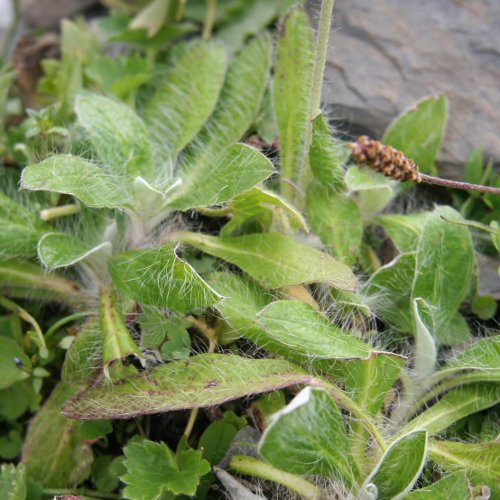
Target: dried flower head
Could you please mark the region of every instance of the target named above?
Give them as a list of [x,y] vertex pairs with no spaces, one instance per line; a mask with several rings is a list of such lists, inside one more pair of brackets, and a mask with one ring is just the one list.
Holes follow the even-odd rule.
[[355,163],[362,166],[366,166],[386,176],[399,181],[413,181],[419,183],[422,181],[418,167],[414,161],[408,158],[401,152],[390,146],[382,144],[381,142],[371,139],[367,136],[359,136],[356,142],[347,144],[351,150],[351,157]]

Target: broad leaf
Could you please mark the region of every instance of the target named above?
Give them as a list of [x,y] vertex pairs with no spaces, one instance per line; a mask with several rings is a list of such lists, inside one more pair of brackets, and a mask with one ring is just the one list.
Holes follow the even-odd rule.
[[[410,492],[405,498],[409,500],[432,500],[441,499],[470,500],[470,490],[466,474],[463,472],[455,472],[434,483],[422,488]],[[429,447],[429,454],[432,455],[432,442]]]
[[372,490],[374,485],[378,494],[376,498],[382,500],[400,499],[405,498],[419,477],[425,464],[427,457],[428,436],[426,431],[422,430],[417,430],[404,435],[400,438],[392,443],[373,470],[365,480],[361,488],[361,493],[368,487]]
[[436,173],[435,161],[440,148],[442,136],[444,132],[447,115],[447,102],[446,97],[441,95],[424,99],[398,117],[390,124],[383,137],[383,142],[392,146],[397,149],[402,151],[418,165],[421,171],[432,174]]
[[160,148],[165,150],[165,155],[173,160],[178,154],[195,136],[206,122],[214,108],[223,85],[226,68],[226,56],[223,48],[213,43],[195,41],[177,50],[166,77],[148,103],[145,110],[145,120],[152,135],[156,140]]
[[77,395],[66,404],[62,413],[70,418],[83,419],[102,419],[129,418],[139,415],[177,410],[215,406],[234,399],[255,394],[272,391],[293,385],[310,382],[311,377],[297,367],[283,360],[265,359],[249,359],[233,355],[201,354],[185,360],[176,361],[155,368],[151,371],[129,377],[118,385],[94,387]]
[[272,303],[261,311],[257,317],[257,323],[268,335],[272,341],[282,345],[285,352],[289,351],[304,357],[317,360],[322,359],[364,358],[368,357],[370,350],[369,346],[331,323],[322,315],[313,309],[310,305],[299,301],[285,300]]
[[342,193],[337,193],[330,189],[327,189],[315,182],[310,184],[307,193],[306,212],[308,221],[314,231],[335,257],[349,265],[354,264],[359,253],[363,231],[363,226],[360,212],[358,207],[354,201]]
[[235,144],[223,150],[213,163],[209,162],[202,165],[186,163],[179,173],[182,182],[177,189],[169,193],[169,206],[177,209],[184,210],[195,207],[213,205],[226,201],[252,188],[270,176],[273,172],[273,166],[269,159],[252,147],[241,144]]
[[293,399],[291,403],[274,415],[271,423],[267,428],[259,445],[259,451],[263,458],[278,468],[295,474],[333,476],[345,483],[352,485],[360,477],[357,468],[349,454],[347,438],[341,413],[327,391],[306,387]]
[[172,495],[185,495],[194,496],[201,477],[210,471],[210,464],[201,457],[201,452],[193,450],[182,451],[177,458],[165,443],[159,443],[147,440],[127,445],[124,449],[125,459],[124,463],[127,473],[120,478],[126,485],[124,491],[125,497],[134,500],[154,500]]
[[0,390],[8,387],[17,382],[25,379],[29,377],[32,368],[30,359],[24,352],[17,342],[6,337],[0,336]]
[[492,494],[491,498],[496,498],[500,493],[500,443],[496,442],[488,443],[467,443],[444,441],[431,441],[429,448],[429,454],[431,459],[446,471],[450,471],[460,470],[466,472],[469,478],[476,484],[485,484],[492,489]]
[[493,383],[484,383],[482,384],[473,384],[457,388],[444,395],[439,401],[410,421],[398,434],[406,433],[416,429],[423,429],[428,431],[430,435],[437,434],[462,418],[500,403],[500,385]]
[[50,269],[53,269],[70,266],[86,260],[91,260],[94,255],[101,252],[105,255],[111,254],[111,243],[106,242],[96,245],[87,245],[77,240],[72,235],[61,233],[48,233],[38,242],[38,256],[43,265]]
[[[295,9],[288,14],[282,22],[279,31],[273,85],[273,104],[275,112],[280,146],[280,161],[281,177],[297,182],[297,176],[306,161],[306,135],[309,129],[308,125],[310,100],[314,67],[314,50],[313,33],[306,13],[301,9]],[[293,188],[288,184],[282,184],[283,193],[289,199]]]
[[147,129],[142,121],[128,105],[113,99],[95,94],[85,94],[78,97],[75,104],[75,109],[79,121],[86,130],[102,162],[117,176],[129,182],[138,175],[150,181],[153,174],[153,159]]
[[21,179],[21,188],[36,191],[50,191],[73,195],[86,205],[95,208],[121,208],[127,205],[129,201],[128,197],[121,188],[119,182],[108,174],[101,168],[81,158],[70,155],[54,155],[35,165],[27,166],[23,171]]
[[17,467],[13,464],[2,464],[0,470],[0,498],[7,500],[25,500],[27,497],[27,488],[25,482],[25,468],[23,464],[19,464]]
[[218,302],[221,298],[214,290],[210,288],[189,264],[177,256],[175,248],[168,246],[163,246],[144,250],[129,250],[114,257],[110,262],[110,273],[116,288],[126,295],[140,303],[162,307],[181,312],[207,307]]
[[320,282],[328,283],[337,288],[348,290],[354,290],[356,283],[356,278],[349,268],[330,256],[307,245],[300,243],[289,237],[279,233],[252,234],[235,237],[220,238],[196,233],[181,232],[177,234],[179,239],[209,254],[227,261],[239,267],[255,279],[270,288],[277,288],[289,285]]

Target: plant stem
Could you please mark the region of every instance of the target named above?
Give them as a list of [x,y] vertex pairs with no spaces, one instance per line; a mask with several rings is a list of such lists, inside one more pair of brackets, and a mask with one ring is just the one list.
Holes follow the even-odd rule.
[[58,497],[63,495],[74,496],[83,496],[101,499],[120,499],[123,497],[119,494],[107,493],[97,491],[85,489],[74,489],[76,490],[68,489],[59,489],[55,488],[53,489],[43,489],[43,493],[49,496]]
[[315,485],[299,476],[282,471],[253,457],[240,455],[234,455],[231,459],[230,464],[230,468],[242,474],[267,480],[280,484],[297,493],[307,499],[320,499],[320,491]]
[[12,10],[13,18],[5,37],[0,58],[0,66],[6,64],[11,48],[16,36],[17,30],[19,24],[20,14],[20,0],[12,0]]
[[67,204],[62,206],[41,210],[40,213],[40,218],[44,221],[48,221],[57,218],[61,217],[75,214],[80,212],[80,206],[73,204]]
[[467,190],[475,191],[483,193],[489,193],[493,194],[500,195],[500,188],[473,184],[434,177],[420,173],[421,182],[429,184],[432,184],[454,189]]
[[86,317],[95,313],[90,311],[75,313],[64,318],[63,318],[55,323],[46,331],[45,336],[46,339],[52,335],[59,329],[66,324],[78,319]]
[[215,0],[206,0],[207,5],[206,10],[205,20],[203,28],[202,37],[206,40],[210,38],[213,28],[215,22],[217,1]]
[[217,208],[199,207],[194,210],[200,214],[204,216],[213,217],[227,217],[231,215],[232,213],[232,209],[228,206],[226,207]]

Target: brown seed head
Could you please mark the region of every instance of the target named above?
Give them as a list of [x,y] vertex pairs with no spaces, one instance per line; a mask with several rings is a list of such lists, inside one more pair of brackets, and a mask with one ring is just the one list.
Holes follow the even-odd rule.
[[421,178],[418,167],[413,160],[409,159],[401,152],[390,146],[382,144],[381,142],[371,139],[367,136],[359,136],[356,142],[347,144],[351,150],[351,157],[354,162],[359,165],[368,167],[386,176],[399,181],[411,181],[421,183]]

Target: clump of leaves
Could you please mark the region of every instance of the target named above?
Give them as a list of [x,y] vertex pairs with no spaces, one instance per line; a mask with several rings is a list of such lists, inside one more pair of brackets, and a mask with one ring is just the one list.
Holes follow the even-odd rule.
[[[21,194],[13,191],[17,173],[4,169],[5,193],[0,196],[1,240],[0,277],[2,288],[0,416],[10,429],[0,442],[0,455],[10,461],[19,455],[24,414],[34,412],[24,439],[20,466],[3,466],[0,486],[14,498],[34,498],[41,486],[47,494],[92,486],[92,495],[111,495],[120,488],[125,498],[211,497],[217,478],[230,492],[251,493],[235,474],[261,480],[271,496],[278,484],[308,499],[351,494],[364,499],[439,496],[468,497],[475,488],[498,493],[498,424],[491,409],[500,401],[498,335],[472,335],[461,306],[476,295],[475,256],[468,224],[455,209],[445,206],[403,215],[384,210],[407,187],[354,165],[346,168],[348,149],[332,136],[326,117],[319,111],[325,44],[333,1],[324,1],[316,50],[308,17],[301,8],[293,8],[281,19],[275,51],[268,32],[228,45],[249,14],[241,1],[242,17],[228,15],[209,40],[205,19],[204,39],[193,37],[163,47],[143,40],[147,56],[127,55],[110,63],[92,48],[85,72],[64,56],[47,74],[48,81],[63,83],[73,70],[83,78],[72,95],[56,86],[52,106],[68,137],[40,162],[33,157],[20,176]],[[425,99],[390,125],[383,140],[415,160],[423,172],[433,173],[446,118],[446,99],[442,96]],[[170,4],[156,0],[144,8],[128,27],[147,30],[141,36],[151,40],[177,25],[169,10],[157,20],[150,14]],[[268,2],[270,7],[249,32],[252,36],[281,12],[280,2]],[[154,421],[152,415],[183,411],[191,413]],[[460,429],[472,421],[480,429],[475,435]],[[159,79],[150,79],[152,61],[157,60]],[[131,79],[134,67],[144,68],[144,78]],[[105,20],[109,32],[117,28],[116,16]],[[160,434],[153,433],[152,422],[162,423]]]

